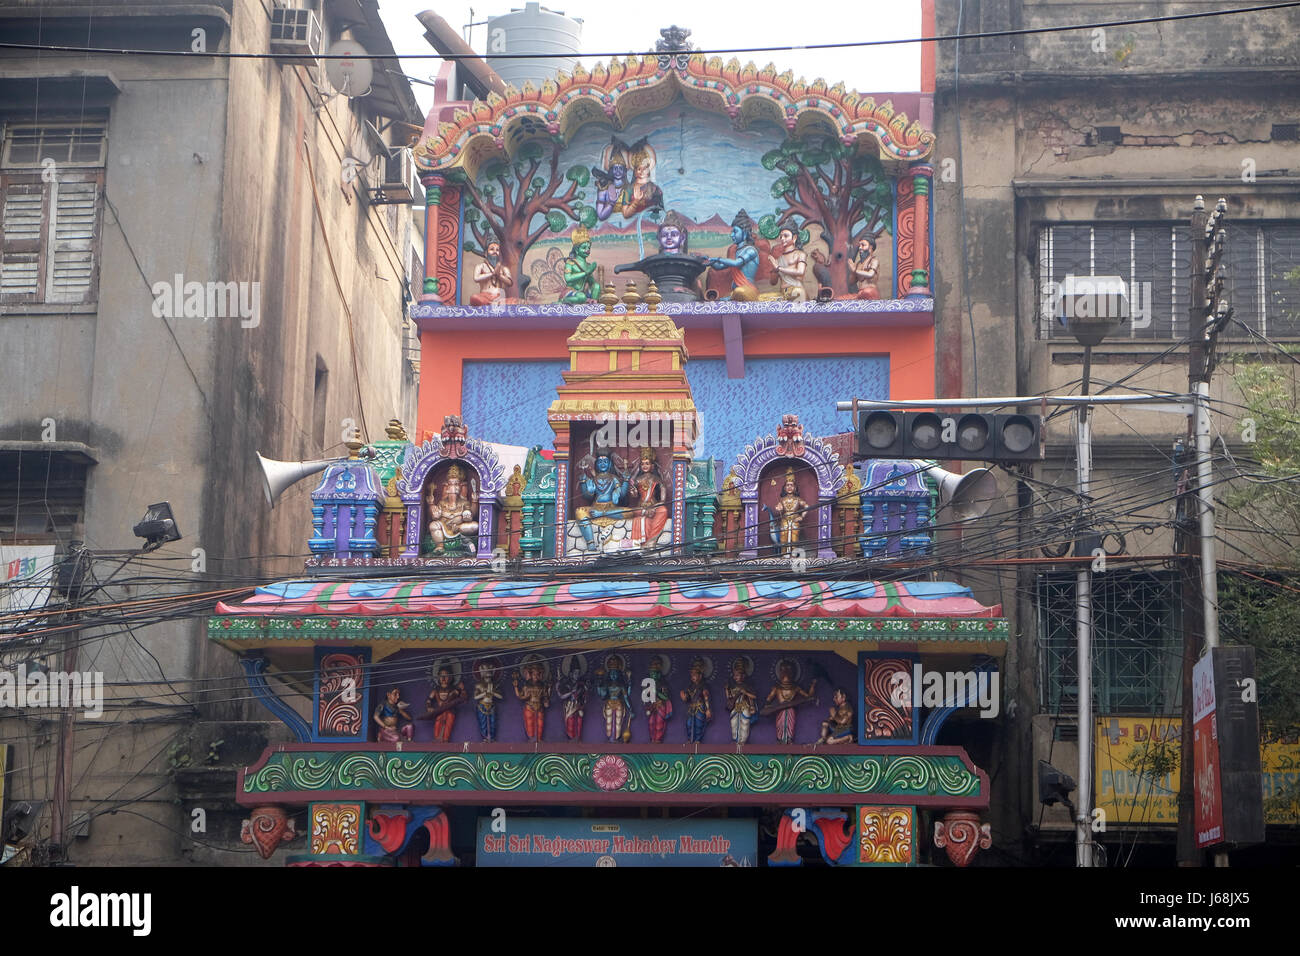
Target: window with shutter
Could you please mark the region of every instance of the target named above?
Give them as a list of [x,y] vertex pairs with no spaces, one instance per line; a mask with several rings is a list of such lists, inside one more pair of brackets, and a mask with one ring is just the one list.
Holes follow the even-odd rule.
[[4,212],[0,221],[0,303],[84,304],[96,301],[105,139],[104,123],[33,126],[10,124],[5,131],[0,189]]
[[[1140,282],[1143,303],[1150,311],[1151,323],[1139,328],[1132,324],[1109,339],[1177,339],[1187,336],[1191,248],[1185,224],[1134,225],[1111,223],[1043,225],[1038,234],[1039,302],[1050,305],[1042,292],[1069,276],[1120,275],[1134,291]],[[1224,270],[1234,317],[1251,330],[1265,335],[1291,338],[1300,336],[1300,226],[1294,222],[1240,222],[1229,224]],[[1040,334],[1046,338],[1072,338],[1044,307],[1039,318]],[[1224,338],[1248,338],[1251,332],[1235,323],[1222,332]]]

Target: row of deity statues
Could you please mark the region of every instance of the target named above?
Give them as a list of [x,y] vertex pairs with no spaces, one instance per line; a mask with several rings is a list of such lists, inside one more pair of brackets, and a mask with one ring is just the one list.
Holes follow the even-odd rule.
[[[804,246],[810,241],[808,231],[792,220],[781,221],[771,239],[762,238],[758,224],[743,208],[732,220],[730,228],[731,248],[723,255],[706,256],[690,253],[688,220],[670,210],[656,230],[657,253],[614,268],[615,273],[629,270],[647,273],[667,300],[697,300],[719,297],[748,302],[769,299],[807,302],[809,272],[820,290],[831,289],[829,249],[813,248],[810,257]],[[586,226],[578,225],[570,235],[568,255],[564,257],[562,303],[576,305],[596,302],[602,291],[597,262],[592,258],[592,234]],[[875,235],[865,234],[850,241],[844,259],[850,293],[842,298],[870,300],[880,299],[878,284],[880,266]],[[473,275],[479,291],[470,297],[470,305],[505,304],[516,279],[501,260],[499,241],[489,240]]]
[[[554,701],[559,701],[565,738],[580,741],[590,702],[609,743],[631,743],[638,712],[645,721],[645,738],[651,743],[665,743],[670,720],[680,708],[686,743],[700,743],[715,714],[711,688],[712,662],[700,656],[691,661],[686,684],[673,693],[662,655],[650,657],[645,678],[635,687],[625,655],[611,652],[590,676],[585,656],[573,653],[562,658],[559,678],[552,681],[549,667],[540,654],[528,654],[509,675],[509,687],[521,704],[524,737],[533,742],[543,741],[547,715]],[[753,725],[764,716],[774,718],[777,743],[795,744],[799,707],[816,703],[816,676],[806,688],[799,683],[795,661],[783,658],[776,666],[777,678],[761,704],[752,680],[753,662],[741,654],[732,662],[730,678],[722,690],[733,742],[747,744]],[[505,697],[503,669],[496,657],[484,657],[475,664],[473,689],[468,691],[450,661],[437,664],[422,719],[433,721],[433,740],[450,743],[459,706],[472,701],[481,741],[496,741],[498,706]],[[381,744],[413,740],[415,720],[398,687],[391,687],[372,715]],[[816,744],[849,744],[854,738],[853,710],[843,689],[836,687]]]
[[[673,497],[671,487],[661,470],[655,448],[634,446],[635,464],[629,467],[621,455],[612,449],[598,447],[578,462],[575,477],[574,529],[570,546],[591,551],[652,549],[658,546],[667,526]],[[453,462],[430,477],[423,493],[425,546],[435,554],[473,552],[480,528],[478,482],[473,467]],[[814,505],[799,495],[797,470],[789,465],[782,477],[767,477],[772,489],[763,506],[767,537],[776,554],[790,556],[814,533],[803,527]],[[797,415],[785,415],[777,432],[779,452],[790,459],[803,455],[804,439]],[[442,455],[453,459],[462,457],[467,433],[458,416],[447,416],[442,432]],[[725,479],[719,500],[722,511],[739,506],[734,474]],[[525,482],[517,467],[503,490],[506,500],[518,500]]]

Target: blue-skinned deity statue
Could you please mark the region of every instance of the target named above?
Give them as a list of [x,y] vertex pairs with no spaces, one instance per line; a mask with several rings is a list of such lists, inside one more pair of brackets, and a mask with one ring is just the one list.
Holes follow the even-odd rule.
[[596,545],[597,528],[607,529],[622,516],[620,505],[627,494],[629,486],[627,478],[619,473],[615,466],[611,454],[605,451],[598,451],[593,465],[580,481],[579,490],[589,505],[576,508],[574,513],[580,530],[589,549]]

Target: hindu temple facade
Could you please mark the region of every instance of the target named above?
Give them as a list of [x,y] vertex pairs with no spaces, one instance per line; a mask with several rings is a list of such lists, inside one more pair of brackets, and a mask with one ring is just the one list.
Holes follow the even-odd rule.
[[[249,812],[244,839],[294,865],[797,865],[817,858],[834,865],[968,864],[989,841],[990,780],[965,747],[966,719],[995,680],[1007,643],[1007,621],[957,583],[869,575],[871,560],[923,556],[933,547],[936,488],[911,461],[853,462],[849,416],[835,416],[833,399],[927,397],[935,379],[929,193],[934,136],[914,117],[929,110],[920,93],[876,97],[672,48],[472,102],[435,105],[417,153],[428,198],[425,294],[413,308],[423,346],[420,418],[413,437],[395,420],[382,440],[321,471],[303,524],[312,554],[303,577],[218,606],[209,636],[240,656],[251,688],[294,736],[239,773],[237,799]],[[275,675],[288,675],[311,696],[292,700]],[[934,690],[934,673],[969,677]]]

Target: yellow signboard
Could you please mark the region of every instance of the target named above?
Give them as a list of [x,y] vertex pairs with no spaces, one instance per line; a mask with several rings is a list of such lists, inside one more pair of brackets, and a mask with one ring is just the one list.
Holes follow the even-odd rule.
[[1181,720],[1161,717],[1103,717],[1096,720],[1094,779],[1094,806],[1102,810],[1107,826],[1122,825],[1144,826],[1176,824],[1178,815],[1179,757]]
[[[1177,824],[1177,799],[1180,776],[1181,719],[1158,717],[1101,717],[1096,719],[1094,778],[1094,806],[1103,810],[1108,825],[1148,826]],[[1261,760],[1265,818],[1267,824],[1300,825],[1300,743],[1261,743]]]

